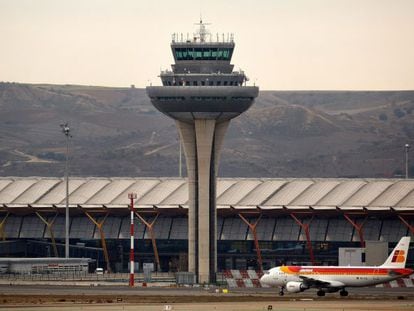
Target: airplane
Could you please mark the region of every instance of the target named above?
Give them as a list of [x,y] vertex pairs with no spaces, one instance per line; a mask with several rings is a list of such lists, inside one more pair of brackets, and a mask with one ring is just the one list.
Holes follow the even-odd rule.
[[402,237],[385,262],[380,266],[282,266],[274,267],[267,272],[260,278],[260,282],[271,287],[280,287],[279,295],[284,296],[284,290],[290,293],[299,293],[311,288],[317,288],[317,296],[325,296],[326,292],[331,293],[339,291],[340,296],[348,296],[347,287],[362,287],[375,285],[391,281],[408,276],[414,273],[414,269],[409,269],[405,267],[410,241],[410,237]]

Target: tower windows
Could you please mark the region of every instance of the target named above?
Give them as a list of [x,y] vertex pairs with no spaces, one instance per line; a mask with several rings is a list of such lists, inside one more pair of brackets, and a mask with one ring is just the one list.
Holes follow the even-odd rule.
[[218,55],[217,50],[217,48],[212,48],[210,49],[211,51],[211,55],[209,59],[212,60],[216,60]]
[[233,52],[233,48],[228,48],[206,47],[200,47],[192,48],[194,47],[182,48],[178,48],[173,48],[174,55],[177,61],[188,60],[230,60]]
[[212,56],[211,57],[212,53],[211,49],[203,49],[203,59],[208,59],[210,60]]
[[[234,79],[234,77],[222,76],[213,76],[210,80],[209,78],[203,79],[202,76],[196,77],[198,76],[185,76],[187,75],[181,76],[179,75],[174,78],[166,77],[162,78],[162,84],[165,86],[242,86],[244,81],[224,80],[225,79]],[[198,78],[203,80],[193,80]]]
[[199,60],[203,60],[203,49],[201,48],[195,48],[194,51],[194,55],[193,53],[194,59]]
[[230,49],[223,49],[222,51],[222,55],[223,59],[229,59],[230,51]]

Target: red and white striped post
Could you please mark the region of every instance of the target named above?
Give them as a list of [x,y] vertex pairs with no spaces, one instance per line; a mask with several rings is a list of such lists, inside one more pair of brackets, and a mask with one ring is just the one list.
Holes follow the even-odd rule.
[[130,231],[130,271],[129,286],[132,287],[134,286],[134,199],[138,198],[136,193],[130,193],[129,192],[128,197],[130,200],[130,210],[131,214]]

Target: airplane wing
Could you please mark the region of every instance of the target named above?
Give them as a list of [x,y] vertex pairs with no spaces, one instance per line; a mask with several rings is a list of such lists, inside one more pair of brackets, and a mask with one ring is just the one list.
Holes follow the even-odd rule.
[[299,276],[302,280],[304,285],[310,288],[312,287],[321,288],[340,288],[345,286],[346,285],[341,282],[337,281],[327,281],[321,280],[299,275]]

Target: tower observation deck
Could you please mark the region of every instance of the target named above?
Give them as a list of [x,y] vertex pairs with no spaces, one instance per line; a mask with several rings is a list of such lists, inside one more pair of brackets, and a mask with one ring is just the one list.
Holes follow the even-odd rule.
[[206,28],[206,24],[200,21],[198,30],[191,39],[173,33],[171,47],[175,63],[171,66],[173,70],[162,71],[160,75],[163,86],[148,86],[146,89],[153,105],[161,112],[176,120],[176,125],[179,131],[185,154],[187,167],[189,192],[188,233],[188,270],[195,273],[198,283],[207,283],[215,281],[215,276],[217,268],[216,209],[216,179],[220,152],[224,137],[231,119],[246,111],[253,103],[258,94],[258,86],[246,86],[247,78],[243,71],[233,71],[234,66],[230,64],[235,45],[232,35],[222,36],[217,35],[215,41]]

